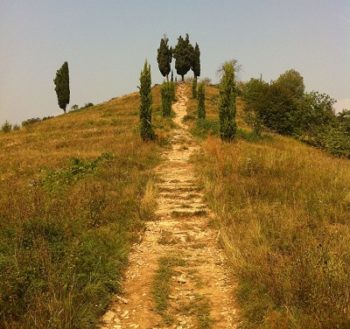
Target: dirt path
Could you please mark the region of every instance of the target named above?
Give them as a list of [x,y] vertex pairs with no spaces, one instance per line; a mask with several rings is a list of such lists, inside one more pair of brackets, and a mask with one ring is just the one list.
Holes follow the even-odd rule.
[[103,319],[102,329],[138,328],[142,329],[159,328],[175,328],[179,329],[196,328],[202,329],[211,328],[229,329],[236,328],[236,312],[233,299],[233,286],[225,269],[225,258],[223,252],[217,245],[217,231],[211,227],[211,215],[203,199],[203,195],[196,180],[190,157],[201,148],[193,139],[182,120],[186,113],[187,98],[185,94],[186,85],[179,85],[177,89],[177,101],[172,107],[177,116],[174,120],[178,127],[174,132],[172,139],[172,148],[164,152],[162,164],[157,168],[158,209],[156,213],[159,217],[156,221],[147,223],[147,228],[142,242],[134,247],[130,257],[130,263],[124,284],[124,292],[122,297],[117,296]]

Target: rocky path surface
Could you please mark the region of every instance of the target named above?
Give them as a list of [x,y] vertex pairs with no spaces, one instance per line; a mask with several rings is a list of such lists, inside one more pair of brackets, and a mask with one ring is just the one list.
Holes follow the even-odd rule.
[[155,221],[148,222],[144,237],[140,244],[135,245],[130,256],[130,262],[123,285],[124,289],[122,296],[117,296],[102,320],[102,329],[122,329],[127,328],[154,329],[168,328],[187,329],[191,328],[206,329],[212,328],[225,329],[236,328],[237,324],[235,304],[233,298],[233,285],[225,265],[225,257],[223,251],[217,245],[218,232],[211,225],[211,214],[203,200],[203,194],[198,185],[190,159],[193,154],[200,150],[200,146],[195,142],[182,120],[186,113],[187,98],[185,94],[186,86],[180,84],[177,89],[177,101],[173,106],[177,127],[174,131],[171,142],[172,147],[163,153],[163,161],[156,171],[158,177],[157,186],[159,193],[157,198],[158,206],[156,213],[158,217]]

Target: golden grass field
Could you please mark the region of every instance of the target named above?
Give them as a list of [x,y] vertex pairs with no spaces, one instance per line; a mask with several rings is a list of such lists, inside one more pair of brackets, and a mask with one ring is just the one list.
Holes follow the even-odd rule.
[[[289,138],[266,132],[262,139],[255,138],[242,120],[242,101],[237,103],[238,138],[232,143],[224,143],[215,135],[217,122],[217,88],[207,86],[206,110],[209,124],[198,127],[194,120],[190,121],[193,130],[202,140],[204,151],[196,160],[197,172],[206,191],[207,201],[217,216],[217,224],[220,229],[222,244],[228,255],[232,270],[238,282],[237,297],[241,310],[242,328],[309,328],[350,328],[350,295],[349,291],[350,271],[350,161],[334,157]],[[193,99],[189,107],[190,116],[195,117],[196,103]]]
[[0,328],[92,328],[105,309],[111,297],[120,287],[121,273],[126,264],[130,242],[138,237],[143,226],[143,220],[148,218],[153,210],[152,195],[150,187],[153,175],[152,169],[158,162],[161,148],[167,143],[167,131],[171,128],[172,122],[161,117],[159,86],[153,89],[154,111],[154,122],[158,138],[155,143],[143,143],[139,137],[139,94],[135,93],[111,100],[105,103],[63,115],[25,127],[19,131],[0,134]]
[[[161,118],[159,86],[153,88],[154,122],[158,138],[155,143],[142,143],[139,137],[139,95],[135,93],[98,105],[34,124],[15,132],[0,134],[0,328],[9,329],[26,328],[93,328],[109,302],[112,295],[119,291],[123,270],[126,266],[130,243],[142,235],[143,221],[152,218],[154,204],[153,169],[159,162],[161,149],[167,145],[167,135],[173,124],[171,120]],[[289,138],[265,131],[261,139],[253,135],[243,119],[243,104],[238,100],[237,107],[238,137],[233,143],[222,143],[218,137],[218,89],[214,86],[206,86],[207,120],[196,123],[196,100],[190,99],[186,120],[195,136],[202,144],[204,151],[193,159],[209,205],[216,215],[215,223],[220,231],[222,245],[228,256],[233,275],[237,283],[237,298],[243,328],[350,329],[350,161],[334,157]]]

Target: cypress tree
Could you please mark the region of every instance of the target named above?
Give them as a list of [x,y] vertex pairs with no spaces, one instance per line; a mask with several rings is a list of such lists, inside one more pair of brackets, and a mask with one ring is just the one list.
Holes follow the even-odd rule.
[[173,82],[168,83],[170,84],[171,96],[171,100],[172,102],[175,101],[176,95],[176,84],[177,83]]
[[206,115],[205,106],[205,83],[203,82],[201,82],[198,87],[198,119],[205,119]]
[[171,82],[164,82],[161,87],[162,108],[163,117],[169,117],[171,114],[171,107],[173,98],[173,94],[172,89]]
[[141,100],[140,107],[140,133],[141,137],[144,141],[155,140],[155,134],[152,127],[152,105],[151,82],[151,69],[149,64],[145,61],[144,67],[141,72],[140,79],[140,88],[139,86]]
[[236,95],[234,75],[234,65],[230,62],[226,62],[223,66],[223,70],[220,85],[220,100],[219,107],[220,129],[220,136],[222,140],[227,141],[231,141],[235,136],[237,127],[236,126],[235,118],[236,112],[235,104],[236,100]]
[[171,68],[172,54],[172,50],[168,45],[168,39],[165,34],[160,42],[160,46],[157,51],[157,60],[159,69],[162,75],[167,78],[167,82],[168,80],[168,76],[170,72]]
[[197,42],[193,50],[192,59],[192,67],[191,67],[195,77],[199,77],[201,73],[200,55],[200,51],[198,43]]
[[55,86],[55,90],[57,95],[59,108],[60,107],[65,112],[66,112],[66,108],[70,101],[70,97],[69,78],[69,71],[68,64],[69,63],[65,62],[64,63],[60,69],[56,71],[56,76],[54,80]]
[[197,97],[197,79],[195,76],[192,82],[192,96],[195,100]]
[[194,53],[193,47],[190,43],[189,36],[190,35],[186,34],[186,38],[184,39],[180,36],[179,36],[177,45],[176,46],[173,51],[173,55],[175,59],[175,67],[178,74],[182,77],[182,81],[184,81],[184,75],[191,69],[193,61],[193,51]]
[[194,74],[194,80],[192,86],[192,94],[193,98],[196,98],[197,96],[197,79],[200,75],[201,71],[200,58],[200,50],[198,45],[197,42],[193,50],[192,57],[192,64],[191,68]]

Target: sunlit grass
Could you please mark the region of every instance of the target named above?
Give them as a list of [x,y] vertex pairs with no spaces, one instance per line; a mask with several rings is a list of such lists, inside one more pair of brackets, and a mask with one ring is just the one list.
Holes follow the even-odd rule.
[[[228,255],[232,270],[238,281],[237,297],[241,308],[242,328],[348,328],[350,324],[349,292],[350,272],[350,212],[349,204],[350,180],[350,161],[336,158],[320,151],[302,144],[292,139],[265,133],[265,138],[250,141],[241,136],[232,143],[223,143],[215,136],[210,136],[203,141],[204,153],[198,156],[196,161],[198,174],[206,191],[206,200],[215,212],[224,247]],[[207,108],[215,118],[215,108],[208,99]],[[243,131],[248,131],[248,127],[243,127]]]
[[126,264],[130,243],[137,238],[144,220],[152,219],[154,193],[151,182],[153,178],[152,168],[158,163],[161,145],[167,145],[167,133],[171,128],[171,121],[162,119],[160,112],[159,86],[153,89],[154,109],[154,119],[158,140],[154,143],[142,143],[139,137],[138,120],[139,95],[135,93],[91,107],[27,126],[18,131],[0,134],[0,328],[93,328],[99,317],[104,311],[112,295],[120,289],[123,268]]

